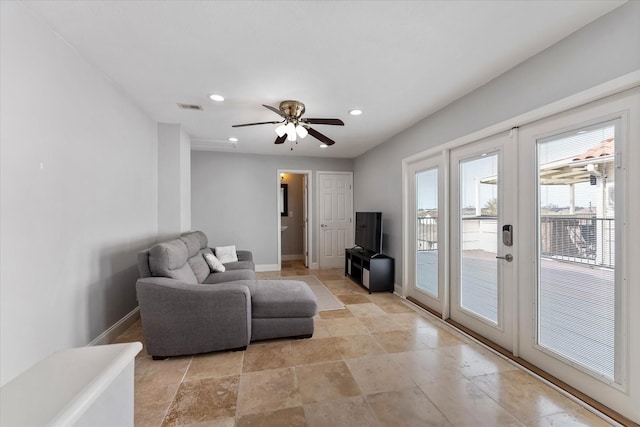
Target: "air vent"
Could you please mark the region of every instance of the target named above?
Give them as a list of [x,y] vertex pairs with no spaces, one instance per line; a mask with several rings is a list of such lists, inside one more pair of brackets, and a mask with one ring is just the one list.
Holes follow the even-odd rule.
[[198,105],[188,104],[177,103],[177,104],[181,109],[192,110],[203,110],[202,106]]

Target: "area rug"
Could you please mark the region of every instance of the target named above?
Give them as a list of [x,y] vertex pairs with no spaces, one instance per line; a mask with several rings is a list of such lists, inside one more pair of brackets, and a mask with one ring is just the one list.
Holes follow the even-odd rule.
[[318,307],[318,311],[324,311],[345,309],[345,306],[338,300],[335,297],[325,285],[316,277],[312,275],[306,275],[304,276],[289,276],[267,279],[270,280],[298,280],[307,283],[316,297]]

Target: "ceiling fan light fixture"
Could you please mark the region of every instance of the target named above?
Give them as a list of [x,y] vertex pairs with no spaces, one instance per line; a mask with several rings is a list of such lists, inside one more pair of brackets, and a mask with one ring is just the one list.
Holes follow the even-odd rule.
[[327,148],[328,146],[327,144],[323,143],[321,145],[320,143],[320,148]]
[[275,129],[276,133],[279,137],[282,137],[286,132],[287,134],[287,128],[285,124],[282,124]]
[[306,137],[308,133],[308,130],[304,127],[300,125],[296,126],[296,132],[298,136],[302,139]]
[[290,141],[296,141],[297,136],[296,135],[296,127],[294,123],[290,122],[288,122],[286,126],[286,131],[288,138],[286,138]]

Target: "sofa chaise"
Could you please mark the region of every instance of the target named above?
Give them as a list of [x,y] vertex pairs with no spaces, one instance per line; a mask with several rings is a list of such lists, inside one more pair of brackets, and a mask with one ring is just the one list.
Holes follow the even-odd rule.
[[225,272],[212,272],[203,255],[212,252],[208,245],[207,235],[199,231],[184,234],[180,238],[160,243],[138,254],[138,260],[140,277],[136,285],[146,349],[154,359],[163,359],[172,356],[188,355],[223,350],[244,350],[251,341],[287,337],[304,338],[311,337],[314,329],[313,322],[317,309],[315,296],[305,282],[291,280],[257,280],[252,255],[250,251],[237,251],[238,261],[224,264]]

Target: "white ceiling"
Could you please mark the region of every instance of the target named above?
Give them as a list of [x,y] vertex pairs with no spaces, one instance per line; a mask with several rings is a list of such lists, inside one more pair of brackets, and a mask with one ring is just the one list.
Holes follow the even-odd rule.
[[[180,123],[192,138],[194,147],[266,154],[341,157],[356,157],[622,4],[620,1],[201,1],[26,1],[27,6],[45,19],[52,28],[106,75],[157,122]],[[295,99],[306,103],[306,117],[339,117],[347,124],[343,127],[319,125],[313,127],[336,141],[334,146],[324,149],[309,135],[290,151],[289,144],[274,146],[276,124],[232,129],[233,124],[278,120],[278,116],[260,105],[265,103],[276,107],[284,99]],[[202,104],[204,111],[179,110],[176,103]],[[210,93],[221,93],[227,100],[217,104],[207,98]],[[365,114],[355,118],[347,113],[352,108],[361,108]],[[233,135],[239,139],[234,149],[226,140]]]

